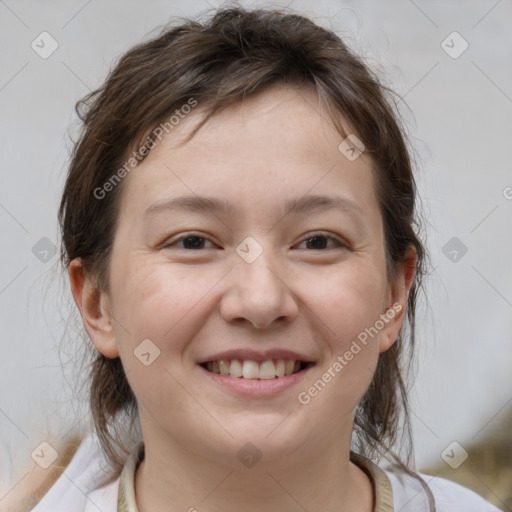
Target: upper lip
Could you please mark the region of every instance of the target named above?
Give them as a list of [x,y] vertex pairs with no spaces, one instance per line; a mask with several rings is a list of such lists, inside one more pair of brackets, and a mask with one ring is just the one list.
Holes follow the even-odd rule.
[[309,356],[285,349],[269,349],[265,351],[256,351],[249,349],[233,349],[217,353],[199,360],[197,364],[202,364],[210,361],[229,360],[235,359],[242,360],[252,360],[260,363],[264,361],[277,359],[294,360],[302,362],[313,362],[314,360]]

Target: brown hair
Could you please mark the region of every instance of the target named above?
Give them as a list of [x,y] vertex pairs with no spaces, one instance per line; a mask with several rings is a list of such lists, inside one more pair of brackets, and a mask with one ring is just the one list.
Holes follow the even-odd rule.
[[[206,116],[186,140],[190,140],[201,126],[215,113],[249,95],[279,84],[294,86],[313,85],[341,135],[346,136],[340,122],[340,114],[354,129],[372,163],[379,204],[384,224],[388,278],[393,278],[398,265],[404,262],[408,248],[413,247],[417,255],[416,273],[408,298],[406,320],[394,345],[380,356],[373,380],[357,409],[354,426],[355,442],[360,453],[370,458],[390,455],[407,472],[412,460],[412,441],[404,370],[410,368],[415,341],[415,318],[417,294],[425,271],[426,251],[417,233],[416,190],[409,154],[395,101],[390,101],[391,93],[337,35],[302,16],[280,10],[249,10],[238,7],[220,9],[204,22],[185,20],[180,26],[168,27],[157,37],[136,46],[123,55],[102,86],[78,102],[75,108],[84,128],[74,148],[59,211],[59,220],[62,233],[61,261],[66,268],[73,259],[80,258],[86,273],[95,278],[98,289],[108,290],[109,260],[115,232],[122,187],[122,181],[99,200],[94,191],[102,187],[133,153],[141,161],[140,143],[154,140],[146,135],[192,98],[207,108]],[[124,414],[133,419],[137,416],[136,400],[128,384],[119,358],[110,359],[96,352],[91,371],[90,402],[95,428],[113,469],[120,470],[131,447],[126,446],[125,423],[118,421]],[[407,457],[405,462],[392,450],[398,439],[399,425],[402,420]]]

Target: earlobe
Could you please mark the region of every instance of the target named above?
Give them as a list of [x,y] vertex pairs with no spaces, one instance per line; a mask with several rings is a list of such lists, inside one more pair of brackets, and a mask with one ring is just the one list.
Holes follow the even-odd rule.
[[113,324],[110,312],[108,297],[105,292],[100,291],[86,275],[83,268],[81,260],[77,258],[70,263],[68,270],[71,288],[74,300],[81,314],[84,326],[97,350],[105,356],[109,358],[119,357],[119,353],[113,327]]
[[417,254],[414,247],[410,246],[407,251],[405,259],[398,269],[398,273],[395,280],[390,286],[387,298],[386,309],[384,314],[389,320],[381,333],[379,344],[379,352],[383,352],[389,349],[395,342],[404,321],[407,310],[408,298],[415,276],[417,261]]

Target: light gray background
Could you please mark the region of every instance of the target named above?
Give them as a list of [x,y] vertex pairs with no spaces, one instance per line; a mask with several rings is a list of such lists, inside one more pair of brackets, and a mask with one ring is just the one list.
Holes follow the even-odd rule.
[[[434,273],[428,281],[429,307],[419,314],[418,376],[412,394],[412,412],[418,467],[441,462],[440,454],[453,440],[465,447],[499,427],[512,403],[512,188],[511,157],[512,135],[512,4],[509,0],[493,1],[305,1],[295,0],[289,6],[347,38],[347,42],[380,70],[385,81],[404,97],[414,115],[403,110],[416,153],[419,182]],[[218,2],[195,1],[97,1],[49,2],[0,0],[0,64],[1,160],[0,219],[2,238],[0,289],[1,340],[0,397],[0,497],[5,494],[35,447],[48,438],[48,430],[63,436],[77,421],[69,363],[75,345],[80,343],[73,330],[64,333],[71,298],[66,281],[59,277],[56,254],[44,263],[31,250],[43,236],[57,244],[57,211],[70,145],[68,130],[75,123],[74,104],[81,96],[100,85],[114,60],[174,15],[196,15]],[[43,30],[49,32],[60,46],[48,59],[42,59],[30,46]],[[455,60],[440,45],[455,30],[470,44],[467,50]],[[441,249],[454,236],[467,246],[467,254],[453,263]],[[247,6],[284,5],[275,2],[242,3]],[[452,37],[447,43],[457,51],[461,43]],[[67,369],[63,374],[60,356]],[[61,354],[57,348],[64,337]]]

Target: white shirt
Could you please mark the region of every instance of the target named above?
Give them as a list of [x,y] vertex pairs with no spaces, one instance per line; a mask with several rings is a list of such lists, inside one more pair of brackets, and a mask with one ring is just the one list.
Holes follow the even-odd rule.
[[[97,438],[94,434],[90,434],[82,442],[69,465],[42,499],[30,512],[108,512],[137,512],[134,498],[133,483],[133,475],[141,455],[141,444],[136,448],[129,457],[121,475],[114,479],[109,480],[106,471],[107,466]],[[501,512],[497,508],[469,489],[448,480],[419,473],[418,474],[428,485],[435,500],[436,508],[431,508],[427,495],[421,483],[416,479],[402,472],[380,467],[366,458],[356,455],[353,461],[368,473],[373,482],[376,495],[375,512]],[[126,504],[118,508],[119,489],[121,481],[125,484],[121,492]]]

